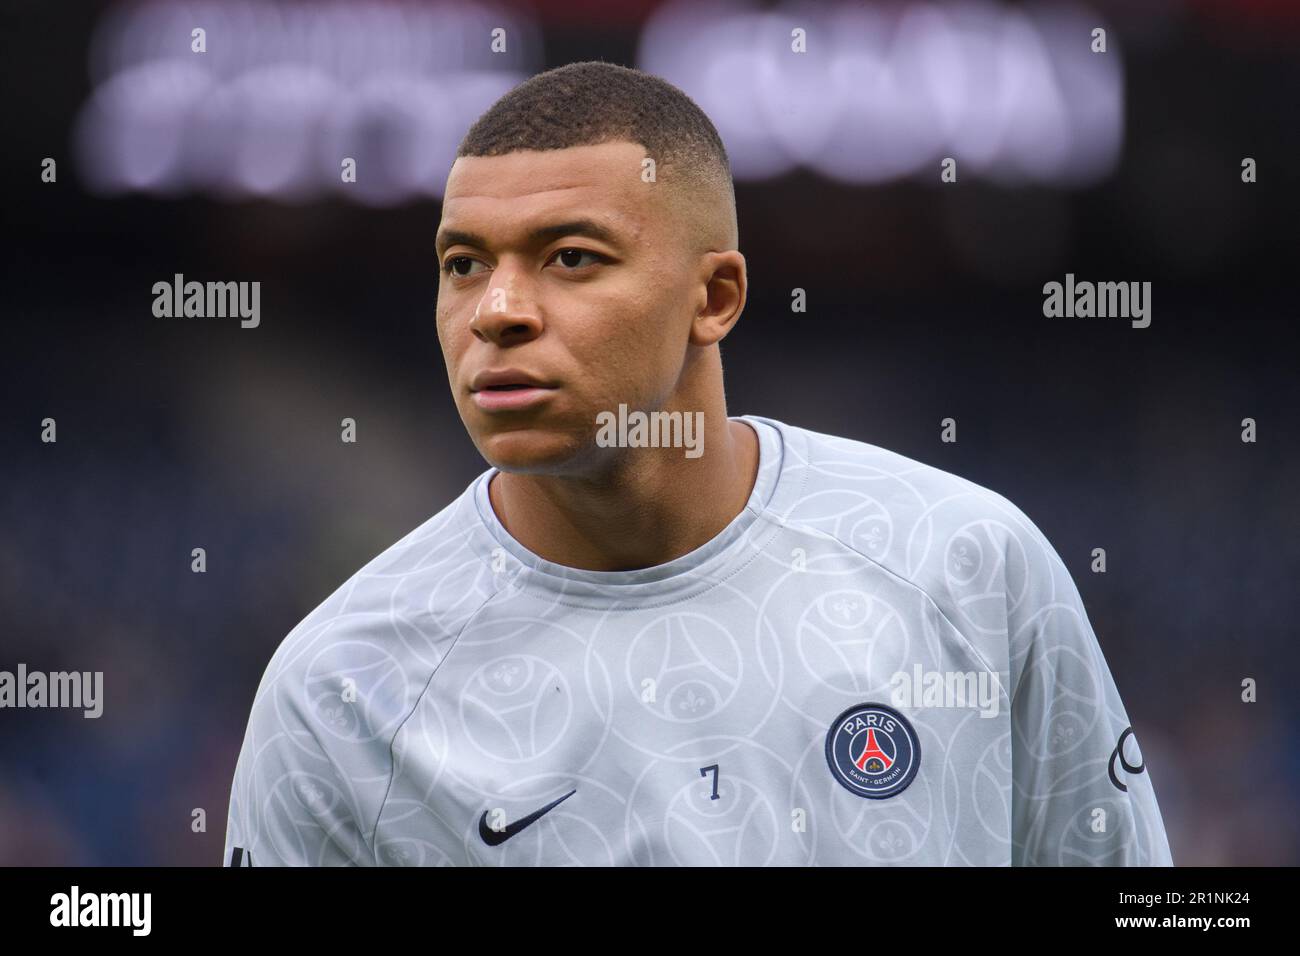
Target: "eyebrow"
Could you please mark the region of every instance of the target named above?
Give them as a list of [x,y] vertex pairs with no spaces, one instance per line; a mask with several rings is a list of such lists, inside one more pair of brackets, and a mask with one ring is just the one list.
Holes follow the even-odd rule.
[[[564,236],[574,235],[585,236],[617,246],[621,246],[618,236],[607,227],[591,219],[581,218],[573,220],[539,227],[528,233],[526,242],[531,245],[535,245]],[[487,248],[489,244],[485,238],[474,232],[455,229],[440,230],[436,238],[435,247],[439,254],[452,245],[462,244],[480,248]]]

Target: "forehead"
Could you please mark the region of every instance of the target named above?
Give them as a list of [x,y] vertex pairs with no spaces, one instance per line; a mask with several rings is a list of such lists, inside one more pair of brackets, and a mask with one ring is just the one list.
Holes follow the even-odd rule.
[[461,157],[456,160],[449,175],[443,201],[442,220],[443,229],[501,230],[536,226],[560,216],[592,218],[634,240],[659,220],[662,205],[654,199],[653,184],[642,181],[642,161],[646,154],[639,144],[624,141],[556,150],[520,151],[493,157]]

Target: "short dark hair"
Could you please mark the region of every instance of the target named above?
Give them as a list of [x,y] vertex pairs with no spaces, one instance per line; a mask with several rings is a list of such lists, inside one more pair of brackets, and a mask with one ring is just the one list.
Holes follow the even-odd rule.
[[699,106],[677,87],[652,74],[602,61],[584,61],[557,67],[534,76],[504,94],[470,128],[457,150],[457,158],[498,156],[521,150],[550,150],[628,140],[642,145],[655,163],[656,179],[674,176],[689,183],[722,187],[734,206],[734,190],[728,157],[716,128]]

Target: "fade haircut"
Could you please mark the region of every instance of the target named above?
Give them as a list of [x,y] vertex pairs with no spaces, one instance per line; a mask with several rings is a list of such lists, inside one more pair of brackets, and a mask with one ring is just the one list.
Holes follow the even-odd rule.
[[726,235],[720,242],[732,250],[737,245],[734,187],[726,150],[714,125],[696,103],[675,86],[652,74],[602,61],[587,61],[563,65],[532,77],[504,94],[472,125],[457,150],[456,157],[493,157],[526,150],[554,150],[626,140],[639,144],[654,161],[656,181],[676,187],[685,204],[700,215],[720,202],[730,223],[718,224],[715,216],[698,215],[700,227],[715,233],[721,224]]

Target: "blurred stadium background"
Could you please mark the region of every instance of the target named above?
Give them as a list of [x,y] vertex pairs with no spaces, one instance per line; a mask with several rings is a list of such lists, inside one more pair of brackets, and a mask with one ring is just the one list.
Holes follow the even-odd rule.
[[[682,87],[713,117],[731,153],[751,287],[745,319],[724,348],[731,408],[882,445],[999,490],[1036,520],[1074,573],[1153,774],[1177,864],[1294,864],[1300,860],[1300,716],[1295,686],[1299,555],[1295,228],[1300,6],[1289,2],[867,3],[650,2],[413,3],[5,3],[0,66],[5,84],[4,428],[0,430],[0,669],[105,671],[105,715],[88,721],[75,711],[0,711],[0,864],[218,864],[231,777],[256,683],[285,633],[369,558],[443,507],[485,466],[464,433],[448,393],[433,322],[439,194],[460,135],[496,96],[533,73],[574,60],[603,59],[653,71]],[[180,272],[190,279],[262,282],[261,327],[244,331],[236,319],[155,319],[151,286]],[[1153,323],[1042,317],[1042,285],[1070,272],[1080,279],[1153,282]],[[937,182],[943,156],[959,158],[958,184]],[[358,183],[340,184],[339,156],[357,159]],[[939,443],[939,420],[957,418],[959,442]],[[41,418],[58,420],[58,444],[39,442]],[[357,419],[358,444],[338,441],[342,417]],[[190,550],[207,548],[208,573],[190,573]],[[1258,444],[1240,442],[1242,418],[1258,419]],[[1259,680],[1259,702],[1240,702],[1242,678]],[[1108,53],[1089,52],[1093,27],[1107,29]],[[1092,548],[1106,548],[1108,573],[1089,572]],[[1242,158],[1258,160],[1259,182],[1241,182]],[[806,29],[808,53],[790,53],[793,28]],[[792,288],[807,290],[808,312],[791,313]],[[57,160],[57,183],[39,181],[44,157]],[[207,53],[190,52],[192,28],[205,28]],[[191,832],[193,809],[206,810],[206,833]]]

